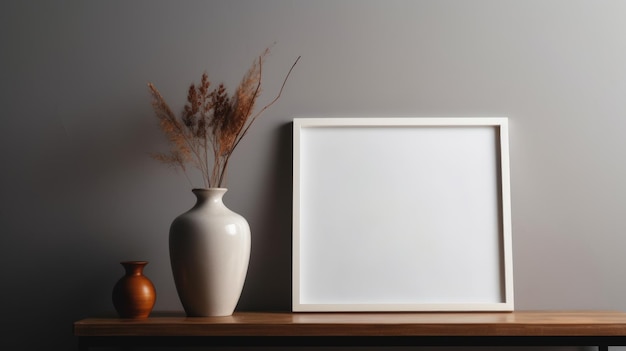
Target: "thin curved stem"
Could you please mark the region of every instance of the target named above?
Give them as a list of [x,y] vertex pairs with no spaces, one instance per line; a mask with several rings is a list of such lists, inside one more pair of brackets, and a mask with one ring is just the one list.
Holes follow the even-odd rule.
[[[232,153],[237,146],[241,140],[245,136],[247,132],[258,116],[259,116],[266,110],[274,104],[281,96],[287,81],[291,73],[298,62],[302,56],[298,56],[298,57],[293,64],[284,79],[280,89],[277,95],[271,102],[266,105],[253,116],[250,121],[245,127],[241,133],[236,139],[231,149],[224,159],[222,166],[221,174],[217,185],[221,187],[224,179],[229,160]],[[258,84],[254,94],[253,102],[256,97],[261,85],[261,79],[259,79],[259,84]],[[261,75],[262,62],[260,62],[259,69]]]

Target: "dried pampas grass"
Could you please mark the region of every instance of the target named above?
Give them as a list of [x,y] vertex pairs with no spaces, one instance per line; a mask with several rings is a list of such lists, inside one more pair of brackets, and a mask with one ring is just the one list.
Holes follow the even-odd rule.
[[229,95],[223,83],[213,88],[207,74],[203,74],[199,85],[191,84],[188,90],[187,101],[183,109],[180,119],[175,115],[158,90],[151,82],[147,84],[152,97],[152,106],[159,121],[160,127],[167,137],[170,144],[170,152],[153,154],[154,159],[181,169],[187,174],[186,165],[190,164],[201,172],[205,187],[223,187],[229,160],[234,150],[257,118],[280,98],[288,78],[300,57],[294,62],[283,81],[280,91],[273,100],[255,113],[255,103],[261,92],[262,70],[264,60],[269,52],[268,47],[253,63],[232,95]]

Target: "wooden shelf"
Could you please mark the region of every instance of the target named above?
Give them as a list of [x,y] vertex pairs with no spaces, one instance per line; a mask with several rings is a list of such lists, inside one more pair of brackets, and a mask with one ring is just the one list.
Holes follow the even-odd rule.
[[626,313],[609,311],[517,311],[513,312],[415,313],[315,313],[261,312],[239,312],[227,317],[206,317],[188,318],[182,313],[156,313],[148,319],[138,320],[111,318],[87,318],[74,323],[74,334],[78,337],[79,349],[85,351],[95,347],[176,347],[180,346],[201,347],[314,346],[318,347],[365,346],[373,347],[406,346],[599,346],[599,351],[608,351],[608,346],[626,346]]

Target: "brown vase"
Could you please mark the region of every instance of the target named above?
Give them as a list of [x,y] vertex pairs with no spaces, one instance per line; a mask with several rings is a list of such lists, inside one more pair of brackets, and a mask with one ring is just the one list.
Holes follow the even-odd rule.
[[121,262],[126,272],[124,276],[117,282],[113,289],[112,298],[114,306],[120,317],[124,318],[143,319],[149,316],[156,300],[156,292],[153,284],[147,277],[143,275],[143,269],[149,263],[146,261],[126,261]]

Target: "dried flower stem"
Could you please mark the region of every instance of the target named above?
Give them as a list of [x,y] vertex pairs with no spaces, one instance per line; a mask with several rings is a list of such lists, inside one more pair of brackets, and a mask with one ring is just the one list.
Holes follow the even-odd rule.
[[284,79],[278,95],[268,104],[253,115],[254,105],[261,91],[262,69],[264,58],[269,52],[269,47],[255,60],[232,96],[227,95],[225,86],[221,84],[211,90],[207,74],[203,74],[200,85],[190,84],[186,103],[179,121],[154,85],[150,82],[148,86],[153,99],[152,104],[161,128],[168,138],[171,148],[169,153],[152,155],[155,159],[183,170],[187,177],[186,164],[190,164],[199,170],[202,175],[205,187],[222,187],[225,182],[229,160],[234,150],[257,118],[280,98],[289,77],[300,58],[299,56],[293,64]]
[[[231,153],[226,158],[222,170],[222,175],[219,180],[219,184],[222,184],[226,171],[228,164],[229,159],[232,152],[246,134],[250,127],[254,122],[258,116],[259,116],[266,110],[274,104],[280,98],[290,74],[301,57],[300,55],[295,61],[288,72],[284,79],[280,89],[277,95],[271,102],[266,105],[261,109],[252,117],[247,125],[239,134],[232,148]],[[259,84],[255,93],[255,99],[260,89],[261,80],[259,78]],[[259,61],[259,73],[261,78],[262,68],[262,63],[263,62]],[[250,105],[250,110],[252,107]]]

